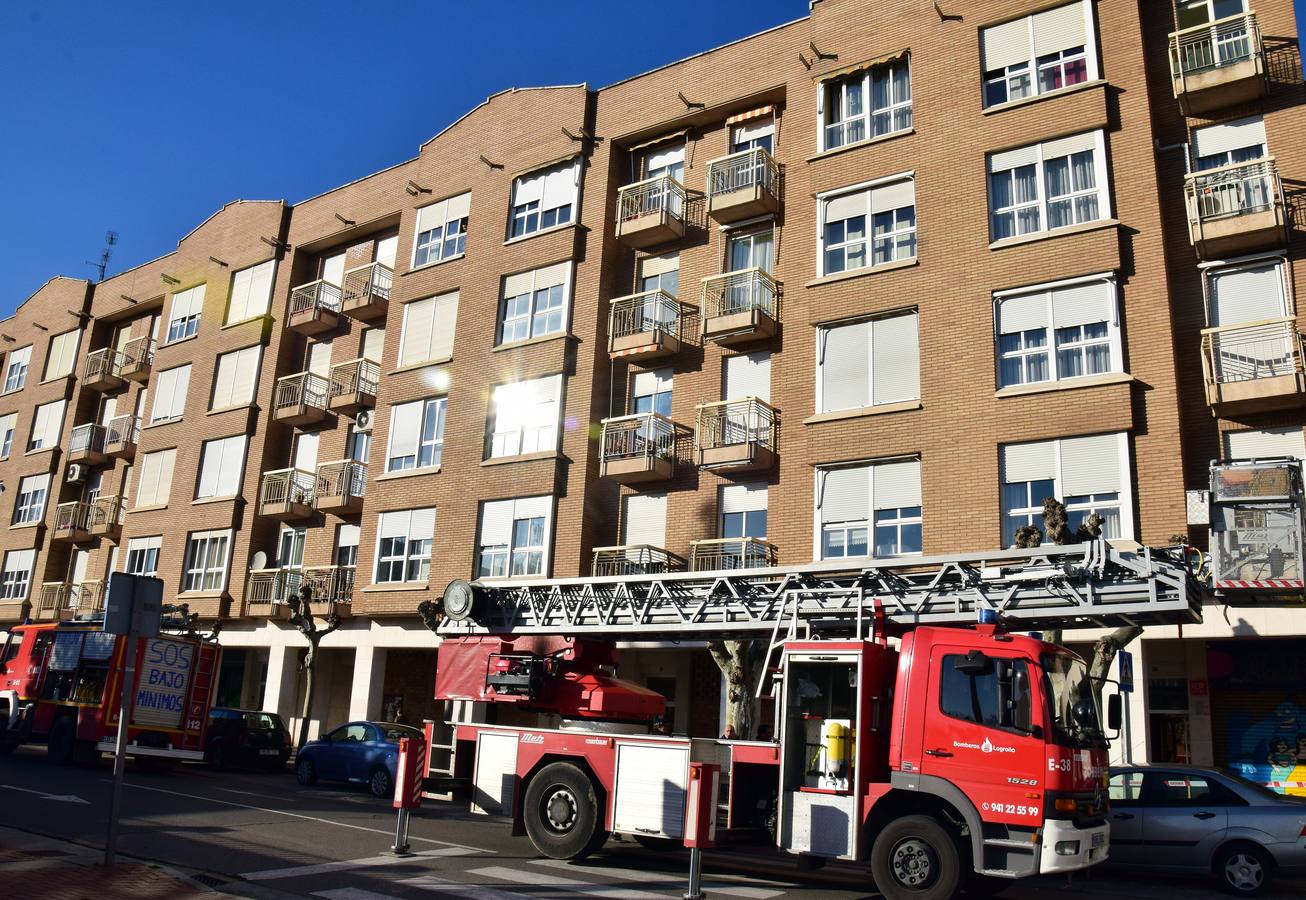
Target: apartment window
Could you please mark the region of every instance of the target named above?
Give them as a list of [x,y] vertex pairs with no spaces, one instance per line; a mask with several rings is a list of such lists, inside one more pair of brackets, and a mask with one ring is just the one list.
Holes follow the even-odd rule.
[[818,251],[821,274],[826,275],[913,258],[916,254],[916,222],[914,200],[914,179],[909,176],[896,176],[856,188],[818,197],[820,220],[818,224]]
[[348,458],[358,462],[367,463],[369,459],[372,435],[370,431],[359,431],[354,425],[350,425],[347,438]]
[[13,524],[17,525],[35,523],[44,520],[45,506],[51,478],[49,472],[25,477],[20,480],[13,518]]
[[1283,457],[1306,459],[1306,437],[1300,425],[1235,431],[1227,431],[1222,434],[1224,460],[1230,460]]
[[294,528],[283,525],[279,533],[278,550],[275,563],[277,568],[301,570],[303,565],[307,531],[304,527]]
[[441,461],[446,404],[446,398],[438,397],[393,406],[389,434],[386,471],[390,472],[434,467],[438,467]]
[[1110,217],[1111,212],[1106,187],[1105,149],[1102,131],[1086,133],[1014,150],[990,154],[988,161],[992,240],[997,240],[1050,230]]
[[428,578],[436,512],[435,508],[382,512],[379,522],[375,583],[403,583],[426,582]]
[[655,370],[635,372],[631,382],[631,414],[654,413],[667,417],[671,417],[671,409],[673,378],[673,370],[669,367]]
[[145,508],[166,505],[169,500],[173,470],[175,464],[176,448],[144,453],[140,466],[140,472],[134,504],[135,508]]
[[922,511],[920,461],[916,459],[900,459],[818,469],[816,477],[817,522],[816,551],[820,559],[873,556],[879,558],[922,552]]
[[450,293],[405,303],[400,341],[399,367],[407,367],[452,357],[459,298],[459,292]]
[[[1207,321],[1212,328],[1283,318],[1288,315],[1283,258],[1275,258],[1252,260],[1235,265],[1209,269],[1205,272],[1208,298]],[[1261,350],[1270,350],[1273,357],[1292,358],[1291,348],[1283,345],[1287,338],[1261,340]],[[1266,362],[1265,354],[1253,352],[1243,357],[1243,362],[1254,366],[1258,362]],[[1253,347],[1241,345],[1236,352],[1248,353]]]
[[486,578],[491,577],[543,575],[547,570],[548,546],[551,526],[552,498],[548,496],[482,502],[478,538],[478,577]]
[[337,528],[333,564],[343,567],[354,568],[357,564],[360,529],[360,525],[349,523],[341,523]]
[[[731,132],[731,153],[738,153],[759,148],[773,153],[774,127],[774,117],[769,106],[752,114],[743,114],[747,116],[757,116],[733,126]],[[736,118],[731,116],[726,125],[732,125]]]
[[556,450],[557,445],[557,429],[560,412],[561,374],[542,378],[496,386],[493,391],[491,405],[492,424],[489,457],[494,458]]
[[679,292],[679,252],[661,255],[645,257],[639,260],[639,275],[637,292],[641,293],[660,290],[673,297],[677,297]]
[[[1197,172],[1256,161],[1267,156],[1268,142],[1262,115],[1257,115],[1194,129],[1192,150]],[[1267,196],[1264,203],[1254,205],[1265,205],[1269,201]],[[1245,186],[1243,190],[1251,190],[1250,186]]]
[[984,76],[984,105],[988,107],[1054,91],[1099,78],[1091,3],[1080,1],[983,29],[981,35]]
[[1246,10],[1245,0],[1179,0],[1178,9],[1178,23],[1180,30],[1202,25],[1228,17],[1243,14]]
[[564,332],[566,326],[566,306],[569,293],[572,263],[568,261],[543,268],[504,277],[501,303],[499,344]]
[[151,424],[174,421],[183,416],[192,364],[186,364],[159,373],[156,384],[151,420]]
[[1074,531],[1094,512],[1104,517],[1102,533],[1107,539],[1133,535],[1128,451],[1125,433],[1116,433],[1037,442],[1003,445],[1000,451],[1001,475],[1001,497],[1004,545],[1011,546],[1017,529],[1028,524],[1044,530],[1043,501],[1049,497],[1056,497],[1066,504],[1069,530]]
[[240,493],[241,477],[246,451],[246,435],[236,435],[231,437],[206,441],[202,445],[199,481],[196,490],[196,499],[224,497],[234,497]]
[[568,224],[574,220],[580,176],[581,158],[577,158],[520,176],[513,182],[509,238],[517,238],[543,230]]
[[683,140],[663,144],[650,149],[644,154],[641,164],[641,175],[643,179],[669,177],[683,183],[684,179],[686,145]]
[[269,314],[275,272],[275,260],[269,260],[262,263],[237,271],[232,276],[230,301],[228,306],[226,322],[230,324]]
[[413,268],[461,256],[465,253],[471,193],[465,193],[418,209],[414,249]]
[[181,592],[204,591],[220,591],[225,589],[231,537],[231,530],[190,533],[187,545]]
[[6,393],[22,389],[25,385],[31,357],[32,348],[30,345],[11,352],[6,370],[4,390]]
[[17,419],[17,413],[11,413],[0,417],[0,459],[7,459],[12,451],[13,440]]
[[59,445],[66,404],[65,400],[59,400],[37,406],[35,410],[32,429],[27,446],[28,451],[52,448]]
[[765,540],[768,532],[768,485],[764,482],[724,485],[720,488],[718,533],[721,538],[731,539],[750,538]]
[[167,344],[193,336],[197,333],[207,285],[201,284],[174,294],[168,318]]
[[218,357],[210,409],[217,410],[248,406],[253,403],[258,381],[261,361],[262,346],[256,345],[222,354]]
[[818,112],[821,122],[822,150],[829,150],[880,136],[910,129],[912,125],[912,104],[909,56],[903,54],[894,59],[821,84],[818,100]]
[[995,294],[997,330],[998,381],[1000,388],[1048,382],[1123,371],[1123,364],[1114,275],[1107,274],[1045,286]]
[[3,570],[0,574],[0,599],[9,600],[25,600],[28,595],[36,550],[31,549],[9,551],[5,553]]
[[817,360],[817,410],[823,412],[863,408],[920,399],[920,364],[919,357],[918,314],[914,310],[861,321],[823,326],[818,329]]
[[157,574],[159,557],[161,550],[161,536],[131,538],[128,543],[126,562],[124,571],[131,574],[153,576]]
[[48,353],[46,359],[43,380],[49,380],[67,376],[72,373],[76,359],[81,330],[72,330],[56,335],[50,339]]

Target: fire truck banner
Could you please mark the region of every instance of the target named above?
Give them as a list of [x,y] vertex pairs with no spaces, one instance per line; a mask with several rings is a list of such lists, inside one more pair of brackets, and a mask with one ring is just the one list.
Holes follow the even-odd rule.
[[195,647],[190,644],[165,638],[154,638],[147,641],[136,689],[133,723],[137,725],[150,725],[169,728],[180,728],[194,660]]
[[76,669],[80,658],[83,632],[65,632],[56,636],[48,667],[52,671],[70,671]]
[[117,635],[99,632],[88,632],[85,637],[82,653],[83,660],[93,660],[97,661],[110,659],[117,640]]

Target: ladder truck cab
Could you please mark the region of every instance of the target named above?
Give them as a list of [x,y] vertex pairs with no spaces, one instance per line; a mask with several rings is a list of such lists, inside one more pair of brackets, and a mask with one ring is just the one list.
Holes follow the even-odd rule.
[[1210,473],[1209,511],[1211,579],[1216,594],[1227,602],[1242,600],[1300,603],[1306,592],[1303,570],[1303,492],[1301,460],[1286,458],[1270,458],[1211,463]]
[[[463,711],[481,704],[490,722],[454,722],[448,740],[448,775],[471,786],[473,811],[507,816],[548,857],[575,859],[593,852],[613,833],[682,842],[691,762],[719,763],[723,774],[718,837],[767,837],[780,849],[812,860],[869,861],[876,887],[888,897],[951,897],[965,886],[1085,868],[1107,858],[1106,804],[1107,732],[1115,727],[1120,697],[1112,696],[1104,729],[1084,661],[1066,649],[1014,630],[1200,621],[1200,594],[1179,552],[1119,548],[1098,540],[1078,546],[892,561],[852,569],[843,561],[801,567],[527,581],[452,582],[445,590],[435,698]],[[762,643],[777,717],[772,741],[717,740],[649,733],[664,707],[661,696],[615,676],[615,641],[661,639],[755,639]]]

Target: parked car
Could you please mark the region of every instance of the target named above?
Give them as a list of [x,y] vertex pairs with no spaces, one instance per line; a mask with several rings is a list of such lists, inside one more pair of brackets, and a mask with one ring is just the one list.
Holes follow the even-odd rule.
[[216,707],[210,710],[205,756],[210,765],[219,769],[235,766],[250,766],[275,771],[283,768],[290,754],[291,743],[284,721],[276,714],[261,711]]
[[400,738],[422,738],[422,733],[415,728],[393,723],[359,721],[342,725],[323,736],[304,745],[296,757],[296,778],[301,785],[311,785],[320,780],[366,784],[374,797],[385,798],[393,796]]
[[1282,796],[1242,777],[1212,769],[1179,765],[1112,767],[1110,775],[1110,863],[1162,872],[1196,872],[1214,874],[1229,892],[1247,897],[1262,893],[1277,874],[1306,874],[1306,799]]

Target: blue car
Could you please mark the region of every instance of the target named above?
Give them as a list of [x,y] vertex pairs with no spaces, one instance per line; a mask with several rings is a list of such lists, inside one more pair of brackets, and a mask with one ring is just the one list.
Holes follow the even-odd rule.
[[393,794],[400,738],[421,738],[423,733],[411,727],[392,723],[359,721],[348,723],[305,745],[297,755],[295,770],[300,785],[311,785],[320,780],[365,784],[376,798],[390,798]]

